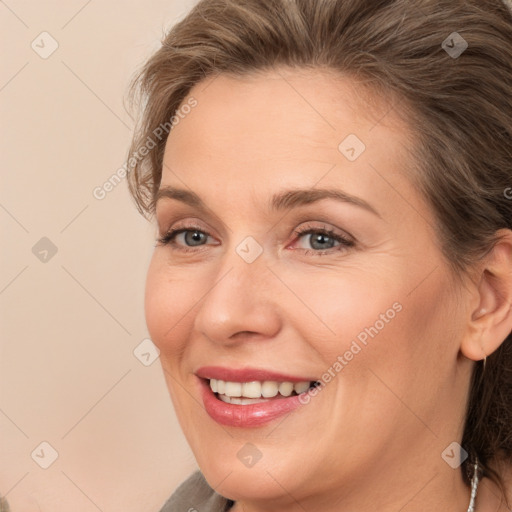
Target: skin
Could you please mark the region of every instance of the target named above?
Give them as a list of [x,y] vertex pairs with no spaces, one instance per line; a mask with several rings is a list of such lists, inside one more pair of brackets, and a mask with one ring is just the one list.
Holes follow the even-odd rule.
[[[381,97],[364,97],[354,81],[322,71],[280,69],[241,78],[222,76],[199,83],[189,94],[199,103],[171,132],[166,145],[161,188],[169,186],[195,191],[208,207],[207,212],[167,197],[157,202],[156,219],[159,236],[190,221],[208,235],[198,247],[179,234],[171,245],[157,244],[147,276],[146,315],[149,332],[158,349],[168,388],[184,433],[209,484],[221,494],[235,501],[234,512],[373,511],[377,502],[380,512],[448,510],[465,511],[469,503],[469,490],[463,483],[460,469],[452,469],[440,456],[449,444],[462,438],[464,412],[472,363],[495,350],[512,328],[510,309],[511,232],[463,286],[457,284],[437,240],[433,212],[406,177],[411,163],[406,149],[413,141],[409,128]],[[203,365],[262,368],[300,376],[322,376],[364,328],[373,325],[396,302],[403,307],[309,404],[267,425],[249,429],[220,426],[203,409],[195,371]],[[336,188],[368,202],[379,216],[356,205],[330,199],[274,213],[266,207],[270,195],[291,188]],[[330,241],[323,256],[310,235],[297,236],[293,230],[306,227],[321,231],[326,227],[355,241],[351,248]],[[348,134],[356,134],[367,149],[352,163],[337,148]],[[239,256],[235,248],[249,235],[261,245],[263,253],[250,265]],[[263,456],[251,469],[243,466],[236,454],[247,442],[254,444]],[[479,498],[477,511],[498,510],[497,495],[490,486]]]

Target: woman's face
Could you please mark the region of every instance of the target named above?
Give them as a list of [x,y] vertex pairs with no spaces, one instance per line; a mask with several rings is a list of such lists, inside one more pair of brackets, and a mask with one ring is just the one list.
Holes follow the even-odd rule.
[[[281,69],[252,77],[232,78],[222,75],[199,84],[189,93],[198,103],[173,129],[167,142],[156,216],[160,238],[177,229],[169,243],[156,246],[147,279],[146,319],[153,342],[158,346],[167,384],[182,428],[209,483],[230,499],[272,500],[275,505],[331,492],[346,493],[365,482],[375,490],[375,482],[399,477],[417,487],[419,472],[426,470],[425,485],[434,472],[456,474],[441,458],[441,452],[460,436],[471,363],[459,355],[464,310],[457,303],[450,272],[435,239],[433,214],[407,180],[409,134],[389,105],[375,98],[368,104],[353,81],[324,73]],[[322,382],[316,393],[297,395],[303,382]],[[228,382],[211,384],[236,397],[222,400],[210,389],[210,378]],[[235,399],[242,392],[259,399]],[[391,487],[380,489],[387,496]]]

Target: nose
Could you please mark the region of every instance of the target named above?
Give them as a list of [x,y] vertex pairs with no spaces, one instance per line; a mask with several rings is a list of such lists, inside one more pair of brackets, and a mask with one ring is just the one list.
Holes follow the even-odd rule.
[[244,261],[234,250],[230,250],[217,270],[212,273],[212,278],[208,285],[208,291],[199,305],[194,322],[195,329],[215,343],[226,345],[238,343],[243,340],[252,340],[272,338],[278,333],[281,327],[278,305],[276,299],[279,292],[276,288],[279,282],[267,267],[263,254],[256,260],[251,263]]

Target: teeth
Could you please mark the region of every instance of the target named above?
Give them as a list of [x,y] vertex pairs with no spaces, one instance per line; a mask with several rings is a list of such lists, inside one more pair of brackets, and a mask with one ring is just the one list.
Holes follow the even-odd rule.
[[219,398],[220,400],[226,403],[231,403],[231,398],[226,396],[227,395],[221,394],[220,393]]
[[242,394],[242,383],[236,382],[225,382],[224,394],[230,397],[240,397]]
[[244,397],[253,398],[260,398],[261,396],[261,390],[262,386],[260,382],[256,381],[252,381],[252,382],[243,383],[242,388],[242,394]]
[[308,390],[310,386],[310,382],[299,382],[294,385],[294,389],[297,394],[300,394]]
[[[279,393],[283,396],[290,396],[294,390],[294,386],[293,383],[289,382],[281,382],[279,386]],[[309,388],[309,384],[308,382],[308,386]]]
[[265,402],[269,400],[268,399],[264,399],[258,398],[260,399],[247,398],[229,397],[225,395],[219,395],[219,399],[226,403],[234,404],[239,405],[247,405]]
[[[246,382],[242,383],[238,382],[225,381],[218,379],[209,379],[210,387],[213,392],[218,394],[219,399],[227,403],[258,403],[255,399],[266,398],[274,398],[279,394],[284,397],[288,397],[295,393],[296,394],[305,393],[310,387],[312,382],[306,381],[296,383],[288,382],[265,381],[261,382],[257,381]],[[251,399],[246,401],[244,398]]]
[[279,386],[277,382],[271,381],[264,381],[261,387],[261,393],[263,397],[268,398],[272,398],[276,396],[278,394],[279,390]]

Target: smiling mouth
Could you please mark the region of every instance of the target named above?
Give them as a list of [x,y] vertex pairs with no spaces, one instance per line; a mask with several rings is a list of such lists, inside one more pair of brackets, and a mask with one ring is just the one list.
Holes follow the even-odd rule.
[[226,381],[218,379],[207,379],[207,383],[217,399],[227,404],[242,405],[251,405],[259,403],[267,402],[299,395],[306,392],[310,389],[321,384],[317,381],[310,381],[294,382],[284,381],[280,382],[276,381],[256,381],[242,382]]

